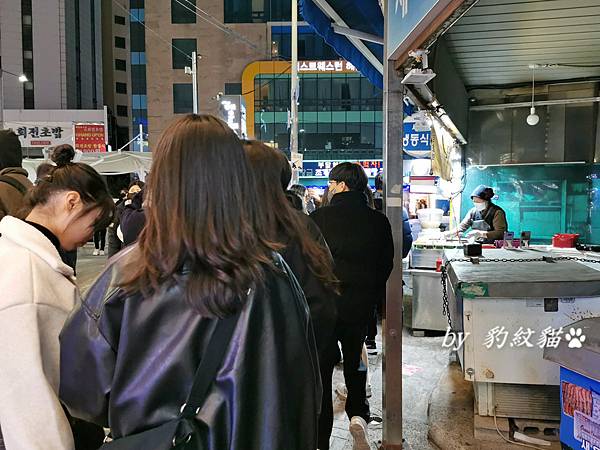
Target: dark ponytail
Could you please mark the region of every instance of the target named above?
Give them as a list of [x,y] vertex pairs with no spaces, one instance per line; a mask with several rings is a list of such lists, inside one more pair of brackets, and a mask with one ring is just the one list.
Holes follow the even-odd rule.
[[30,210],[36,207],[45,205],[57,192],[74,191],[79,194],[84,205],[83,215],[96,208],[100,208],[101,212],[95,224],[95,228],[103,229],[111,222],[114,210],[114,202],[102,177],[90,165],[72,162],[75,156],[75,151],[71,145],[65,144],[55,148],[50,158],[56,165],[44,170],[45,174],[38,179],[35,186],[29,191],[26,197],[26,204]]

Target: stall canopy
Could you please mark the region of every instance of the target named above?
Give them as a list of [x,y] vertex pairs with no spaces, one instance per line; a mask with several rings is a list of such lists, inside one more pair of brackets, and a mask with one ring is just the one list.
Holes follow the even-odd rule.
[[305,21],[343,58],[351,63],[376,86],[383,90],[383,58],[384,48],[383,44],[384,26],[384,20],[381,8],[377,0],[300,0],[301,13]]
[[[152,160],[152,153],[148,152],[102,152],[100,153],[84,153],[79,162],[88,164],[96,169],[101,175],[116,175],[132,173],[137,173],[142,180],[146,173],[150,171]],[[35,159],[25,158],[23,161],[23,166],[28,172],[29,177],[33,182],[36,178],[36,170],[39,165],[48,161],[44,159]]]

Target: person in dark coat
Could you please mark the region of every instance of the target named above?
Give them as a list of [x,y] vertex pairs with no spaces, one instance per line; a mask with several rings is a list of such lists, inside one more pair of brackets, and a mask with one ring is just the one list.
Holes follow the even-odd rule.
[[118,235],[117,231],[118,231],[120,224],[122,215],[126,206],[132,202],[133,197],[143,189],[145,183],[136,179],[130,185],[123,198],[116,203],[116,209],[114,221],[108,226],[108,257],[110,258],[120,251],[123,247],[123,242]]
[[[345,409],[348,416],[351,420],[350,430],[357,446],[368,446],[366,426],[370,419],[370,410],[366,395],[366,384],[367,370],[360,365],[362,349],[366,334],[368,321],[375,300],[385,295],[385,286],[393,267],[394,246],[390,224],[387,218],[382,214],[369,207],[365,193],[368,182],[364,169],[358,164],[346,162],[338,165],[330,172],[328,196],[330,200],[330,204],[315,211],[311,216],[318,225],[328,244],[334,259],[336,276],[341,281],[341,294],[337,300],[338,318],[335,327],[336,339],[341,343],[344,363],[344,377],[348,392]],[[324,389],[331,392],[331,385],[324,385]],[[327,368],[332,371],[335,360]]]
[[6,215],[11,215],[16,216],[25,205],[25,193],[32,187],[32,183],[28,178],[28,174],[26,170],[22,168],[22,150],[20,141],[17,135],[11,130],[0,130],[0,220]]
[[186,115],[167,127],[154,150],[153,168],[146,190],[152,201],[147,206],[147,223],[137,243],[115,256],[68,319],[61,334],[60,397],[72,415],[110,428],[112,436],[117,439],[155,428],[177,418],[189,394],[199,362],[212,351],[208,346],[218,320],[240,314],[234,333],[196,419],[202,432],[199,436],[206,450],[314,450],[317,445],[317,424],[321,393],[317,351],[308,306],[294,275],[283,259],[275,251],[281,247],[262,237],[265,215],[241,142],[224,121],[208,115]]
[[[328,353],[335,344],[333,340],[333,324],[337,318],[335,300],[337,293],[337,281],[333,273],[333,261],[325,240],[315,223],[299,208],[294,209],[292,205],[286,201],[285,188],[289,183],[292,175],[290,166],[284,154],[258,141],[247,141],[244,146],[256,179],[260,197],[269,206],[267,219],[268,227],[262,230],[268,239],[279,242],[285,246],[279,251],[296,276],[304,292],[310,311],[316,339],[322,382],[331,384],[331,371],[325,370],[331,358]],[[329,449],[329,441],[333,418],[333,408],[331,391],[324,390],[323,394],[319,424],[319,435],[318,448],[324,450]]]
[[123,245],[128,246],[135,242],[138,238],[145,225],[144,196],[144,188],[141,191],[135,194],[130,203],[125,206],[120,219],[120,228],[123,239]]

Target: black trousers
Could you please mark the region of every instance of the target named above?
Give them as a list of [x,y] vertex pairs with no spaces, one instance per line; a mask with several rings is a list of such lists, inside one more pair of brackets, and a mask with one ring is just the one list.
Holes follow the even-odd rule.
[[369,319],[367,326],[366,340],[369,341],[375,341],[375,340],[377,333],[377,326],[378,316],[377,307],[373,305],[373,309],[371,317]]
[[319,450],[328,450],[333,424],[332,385],[332,376],[339,352],[337,348],[337,341],[341,343],[343,357],[344,377],[348,393],[345,410],[349,418],[360,416],[369,423],[370,417],[370,411],[366,393],[367,370],[361,362],[361,356],[367,328],[366,323],[353,324],[343,323],[338,320],[335,330],[335,338],[331,344],[331,348],[324,359],[321,371],[323,390],[322,410],[319,419],[318,446]]
[[102,250],[106,249],[105,248],[106,238],[107,229],[102,229],[104,230],[99,230],[94,232],[94,239],[95,249]]

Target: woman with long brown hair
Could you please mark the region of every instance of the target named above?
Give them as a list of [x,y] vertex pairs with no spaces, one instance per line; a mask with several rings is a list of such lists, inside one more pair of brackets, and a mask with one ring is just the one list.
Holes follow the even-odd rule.
[[[319,354],[320,368],[324,369],[331,365],[338,353],[333,335],[334,329],[332,325],[337,319],[335,301],[337,281],[333,273],[333,260],[323,237],[315,223],[304,213],[295,209],[286,197],[286,190],[291,178],[291,169],[288,161],[283,153],[257,141],[246,141],[244,147],[252,168],[259,195],[263,200],[263,213],[266,219],[263,233],[269,240],[282,243],[284,247],[279,251],[296,276],[304,292],[309,306]],[[331,391],[324,391],[320,419],[320,429],[327,430],[319,440],[319,449],[329,449],[329,434],[333,421],[333,411]],[[323,386],[331,385],[331,370],[321,370]]]
[[[141,441],[151,432],[161,433],[172,424],[185,423],[185,435],[179,426],[173,442],[196,442],[208,450],[315,450],[317,418],[321,395],[316,350],[306,302],[287,264],[273,251],[281,249],[261,232],[267,226],[258,208],[260,202],[244,151],[234,132],[223,121],[207,115],[189,115],[176,121],[164,131],[154,151],[153,169],[146,186],[148,198],[147,221],[137,244],[119,254],[91,288],[81,307],[74,312],[61,335],[61,398],[73,415],[111,428],[111,437],[124,443]],[[227,324],[234,324],[228,339],[217,339]],[[131,445],[131,448],[162,448],[157,442]],[[197,388],[205,382],[205,392]]]

